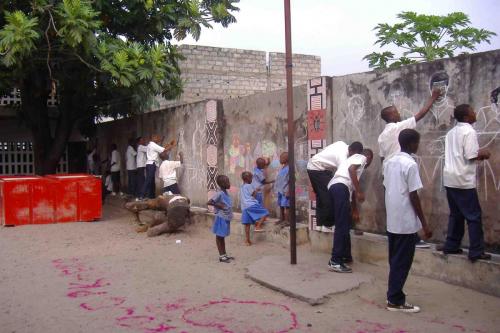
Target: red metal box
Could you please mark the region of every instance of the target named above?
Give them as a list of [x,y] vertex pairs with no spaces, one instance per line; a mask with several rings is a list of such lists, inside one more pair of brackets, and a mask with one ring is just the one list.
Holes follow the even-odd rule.
[[45,176],[52,181],[56,201],[55,216],[55,221],[60,222],[93,221],[101,218],[102,208],[102,190],[100,178],[86,174],[60,174]]
[[2,176],[0,179],[0,225],[7,225],[43,224],[55,222],[55,197],[50,185],[50,181],[44,178],[36,176]]

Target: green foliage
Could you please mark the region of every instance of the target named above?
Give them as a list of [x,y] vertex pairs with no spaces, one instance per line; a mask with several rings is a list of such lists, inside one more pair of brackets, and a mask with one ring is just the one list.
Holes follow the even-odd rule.
[[[189,35],[198,40],[202,28],[217,22],[225,27],[236,20],[231,13],[239,9],[234,5],[240,0],[9,0],[0,2],[0,11],[5,12],[0,18],[0,89],[21,85],[24,80],[36,79],[46,81],[39,87],[51,87],[54,81],[61,101],[60,110],[65,113],[66,106],[74,119],[91,118],[102,115],[115,116],[138,112],[150,106],[154,96],[159,94],[169,99],[178,97],[182,91],[182,84],[178,62],[183,57],[170,42],[174,38],[180,40]],[[83,101],[74,98],[74,91],[82,92]],[[40,94],[48,94],[51,90],[45,88]]]
[[391,51],[376,52],[366,55],[363,59],[368,60],[370,68],[391,68],[423,61],[429,61],[454,56],[456,51],[475,50],[477,44],[484,42],[490,43],[490,38],[496,34],[490,31],[469,26],[471,22],[466,14],[457,11],[444,16],[418,14],[414,12],[403,12],[397,15],[401,22],[391,25],[385,23],[379,24],[375,27],[377,39],[375,43],[381,47],[388,46],[395,46],[402,51],[402,55],[398,57]]
[[13,65],[30,55],[32,51],[36,48],[35,41],[41,36],[37,30],[38,26],[38,18],[36,17],[31,18],[21,11],[15,11],[13,12],[5,12],[5,17],[6,25],[0,31],[0,52],[2,64],[8,67]]

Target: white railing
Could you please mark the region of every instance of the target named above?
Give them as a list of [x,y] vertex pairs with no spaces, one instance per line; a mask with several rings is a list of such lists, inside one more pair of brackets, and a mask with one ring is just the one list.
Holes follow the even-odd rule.
[[[16,88],[14,88],[10,93],[2,96],[0,96],[0,106],[10,106],[21,105],[21,97],[20,90]],[[58,105],[58,99],[56,95],[55,94],[51,94],[48,99],[46,104],[50,107],[54,107],[54,106]]]

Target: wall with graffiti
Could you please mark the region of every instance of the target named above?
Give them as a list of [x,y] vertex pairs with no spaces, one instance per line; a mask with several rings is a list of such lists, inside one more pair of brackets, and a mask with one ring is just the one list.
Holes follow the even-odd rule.
[[416,158],[419,165],[424,188],[421,193],[425,213],[434,231],[436,240],[444,240],[446,231],[449,211],[445,193],[442,183],[442,172],[444,161],[444,136],[454,126],[453,111],[455,106],[466,103],[472,105],[477,114],[477,121],[474,126],[478,134],[480,146],[491,150],[491,159],[478,163],[478,189],[483,212],[483,220],[486,243],[500,245],[500,210],[498,206],[500,199],[500,57],[500,50],[428,63],[412,65],[395,70],[363,73],[332,78],[332,125],[333,141],[342,140],[347,142],[360,141],[366,146],[373,149],[376,156],[372,165],[363,175],[362,183],[366,190],[367,200],[363,203],[361,229],[383,233],[385,229],[385,210],[384,206],[381,167],[378,151],[377,139],[385,124],[380,117],[380,112],[383,107],[393,105],[400,111],[402,119],[410,117],[419,111],[429,97],[433,86],[441,89],[444,93],[435,103],[432,109],[416,126],[421,135],[421,144]]
[[[229,176],[232,186],[231,191],[235,205],[235,209],[239,210],[239,188],[242,183],[240,176],[243,171],[252,171],[255,166],[255,162],[258,157],[265,157],[270,159],[270,164],[266,171],[268,180],[274,180],[281,166],[278,158],[281,153],[288,150],[287,135],[286,104],[286,90],[273,91],[275,92],[258,94],[230,100],[223,100],[224,128],[223,132],[224,150],[224,173]],[[305,85],[294,88],[295,137],[296,193],[297,206],[299,219],[303,222],[307,221],[308,189],[308,180],[306,170],[307,158],[307,135],[306,100]],[[277,209],[276,203],[277,197],[272,185],[267,185],[264,192],[265,206],[275,214]]]

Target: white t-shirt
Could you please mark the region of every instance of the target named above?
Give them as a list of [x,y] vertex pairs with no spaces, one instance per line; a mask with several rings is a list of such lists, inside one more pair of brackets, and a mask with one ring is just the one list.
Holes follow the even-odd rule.
[[417,216],[410,200],[410,193],[422,188],[422,183],[419,175],[418,166],[414,159],[408,154],[403,152],[399,152],[387,160],[384,170],[385,201],[387,216],[387,231],[392,233],[401,234],[410,234],[418,232],[422,227],[421,222]]
[[115,172],[120,171],[121,164],[119,152],[117,150],[113,150],[111,154],[111,166],[110,170],[111,172]]
[[387,123],[384,129],[378,138],[379,152],[379,156],[384,158],[383,167],[385,166],[385,161],[389,159],[394,155],[400,151],[400,147],[398,139],[399,133],[404,129],[414,129],[416,126],[416,120],[414,116],[405,120],[395,123]]
[[443,172],[443,180],[444,186],[453,188],[468,189],[476,188],[476,162],[469,160],[477,157],[479,148],[477,134],[473,127],[468,123],[458,122],[455,127],[448,132],[445,138],[445,160]]
[[137,168],[140,168],[145,167],[147,159],[147,155],[146,157],[147,151],[147,146],[143,145],[138,145],[136,160],[136,164]]
[[96,152],[96,150],[94,148],[87,156],[87,162],[88,172],[93,174],[95,170],[94,155]]
[[309,170],[321,171],[328,170],[332,170],[338,167],[341,163],[347,159],[348,153],[348,145],[342,141],[338,141],[331,144],[326,147],[320,152],[316,154],[308,161],[307,168]]
[[133,147],[129,145],[127,148],[126,155],[126,164],[127,170],[136,170],[136,157],[137,153]]
[[159,178],[161,178],[162,179],[164,183],[164,187],[170,186],[176,183],[177,183],[176,169],[182,166],[180,161],[176,161],[164,160],[161,165],[159,169]]
[[152,164],[156,163],[157,166],[159,163],[159,154],[163,152],[166,149],[152,141],[147,145],[147,153],[146,151],[147,160],[146,164]]
[[352,165],[361,165],[357,170],[357,176],[358,181],[363,171],[366,164],[366,160],[367,160],[365,156],[361,154],[354,154],[346,159],[346,160],[339,165],[333,177],[328,184],[329,189],[333,184],[340,183],[344,184],[348,187],[350,194],[349,196],[351,200],[353,190],[355,189],[353,187],[352,181],[349,174],[349,167]]

